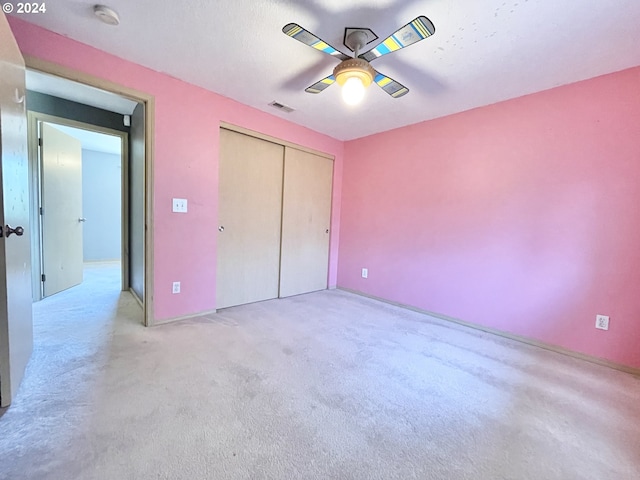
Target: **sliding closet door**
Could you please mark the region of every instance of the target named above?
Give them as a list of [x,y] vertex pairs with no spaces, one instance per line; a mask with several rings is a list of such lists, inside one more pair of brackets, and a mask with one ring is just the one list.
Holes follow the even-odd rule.
[[333,161],[320,156],[287,147],[285,154],[285,164],[283,202],[280,295],[282,297],[326,289],[328,280],[329,234],[330,223]]
[[217,257],[216,307],[221,308],[274,298],[278,297],[280,254],[283,168],[284,147],[276,144],[227,130],[220,129],[219,185],[219,223]]

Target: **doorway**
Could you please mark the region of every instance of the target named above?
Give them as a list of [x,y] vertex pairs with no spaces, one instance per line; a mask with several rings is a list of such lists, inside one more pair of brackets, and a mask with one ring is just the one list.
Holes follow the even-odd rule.
[[32,267],[32,282],[35,302],[82,283],[87,278],[86,269],[111,266],[108,271],[118,276],[117,281],[109,284],[120,284],[120,290],[129,290],[128,264],[125,247],[128,243],[128,205],[125,185],[128,185],[128,133],[37,113],[29,112],[29,127],[35,132],[33,150],[37,150],[37,166],[32,187],[35,210],[32,224],[34,261]]
[[[27,154],[27,137],[34,135],[33,130],[27,128],[25,101],[27,97],[25,89],[25,67],[48,76],[73,83],[72,91],[81,91],[89,103],[104,95],[135,103],[133,117],[139,119],[136,138],[132,143],[139,154],[138,176],[141,180],[140,188],[135,191],[140,193],[138,221],[128,227],[135,227],[142,246],[139,259],[141,277],[143,284],[141,299],[144,325],[153,324],[153,171],[153,121],[155,109],[153,96],[55,64],[32,57],[23,58],[5,18],[0,15],[0,40],[1,47],[0,104],[0,142],[2,149],[1,175],[4,184],[12,187],[2,189],[0,216],[4,227],[0,261],[3,265],[0,289],[4,300],[0,306],[0,406],[4,407],[10,403],[21,381],[33,347],[32,298],[30,279],[32,252],[29,239],[36,243],[38,237],[31,234],[32,208],[38,208],[30,200],[31,193],[40,191],[29,184],[30,178],[36,177],[32,153]],[[134,297],[118,293],[120,297],[135,303]],[[21,241],[17,240],[28,232]]]
[[[46,208],[47,196],[43,189],[42,148],[39,138],[47,125],[66,134],[72,131],[115,139],[120,148],[117,160],[112,156],[106,161],[111,163],[111,180],[117,168],[119,175],[119,195],[111,190],[111,200],[98,200],[83,193],[82,209],[70,216],[74,223],[72,228],[77,227],[89,241],[83,243],[81,260],[84,266],[98,262],[119,262],[120,282],[122,290],[128,290],[143,307],[143,323],[148,326],[152,324],[153,315],[151,270],[152,260],[151,198],[152,176],[151,161],[153,97],[37,59],[27,59],[27,106],[29,110],[29,145],[32,216],[32,251],[34,256],[32,281],[35,302],[48,295],[45,286],[49,280],[46,270],[45,239],[46,232],[40,207]],[[119,228],[108,230],[112,241],[107,241],[104,229],[95,228],[102,224],[97,215],[105,210],[107,203],[112,218],[115,214]],[[95,253],[96,241],[105,240],[98,247],[108,247],[111,253]],[[59,116],[60,109],[51,112],[53,96],[62,107],[63,116]],[[98,204],[90,218],[85,209],[91,201]],[[113,255],[114,242],[120,250],[120,254]],[[104,116],[95,120],[95,111],[103,112]],[[115,127],[107,126],[114,119],[118,123]],[[35,112],[30,106],[37,103],[39,106]],[[101,155],[93,153],[94,160]],[[93,235],[93,248],[89,245]],[[29,100],[38,97],[36,102]]]

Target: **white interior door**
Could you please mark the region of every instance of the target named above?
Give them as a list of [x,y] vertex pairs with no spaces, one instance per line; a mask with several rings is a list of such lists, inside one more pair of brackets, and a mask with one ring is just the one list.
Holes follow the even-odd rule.
[[280,297],[284,297],[326,289],[328,283],[329,235],[332,193],[333,161],[321,156],[287,147],[285,153],[284,184],[282,220],[282,243],[281,254]]
[[278,297],[282,196],[283,163],[284,147],[270,142],[227,130],[221,128],[220,135],[219,183],[219,224],[217,255],[216,307],[221,308],[264,300]]
[[82,186],[82,149],[80,141],[64,133],[47,123],[40,123],[42,177],[41,175],[42,235],[43,295],[46,297],[81,283],[83,279],[83,243]]
[[0,226],[2,233],[0,240],[0,406],[4,407],[10,404],[18,389],[33,348],[33,336],[31,302],[29,208],[27,138],[27,124],[24,100],[25,90],[25,69],[23,60],[4,14],[0,14]]

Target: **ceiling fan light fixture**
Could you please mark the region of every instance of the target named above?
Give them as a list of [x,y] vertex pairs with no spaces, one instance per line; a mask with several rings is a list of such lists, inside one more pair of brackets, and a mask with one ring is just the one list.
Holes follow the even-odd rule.
[[358,58],[355,58],[342,61],[335,69],[333,73],[337,82],[342,88],[342,95],[345,102],[350,105],[355,105],[362,101],[367,87],[373,82],[375,75],[375,71],[366,60]]
[[360,78],[356,76],[352,76],[347,79],[345,83],[342,87],[342,96],[345,103],[349,105],[356,105],[360,103],[363,99],[366,91],[366,88]]

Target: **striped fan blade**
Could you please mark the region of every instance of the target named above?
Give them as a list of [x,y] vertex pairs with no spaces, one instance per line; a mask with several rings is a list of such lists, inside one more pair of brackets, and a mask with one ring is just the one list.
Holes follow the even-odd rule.
[[332,73],[332,75],[328,76],[305,89],[306,92],[316,94],[321,92],[331,85],[336,81],[335,77]]
[[398,30],[383,41],[374,48],[358,56],[369,62],[384,55],[403,48],[418,42],[434,34],[435,28],[432,22],[426,16],[420,16]]
[[335,57],[341,60],[345,60],[351,58],[336,49],[316,36],[297,24],[291,23],[283,27],[282,31],[287,35],[297,40],[306,45]]
[[376,71],[376,75],[374,79],[374,82],[393,98],[398,98],[408,93],[410,90],[398,82]]

